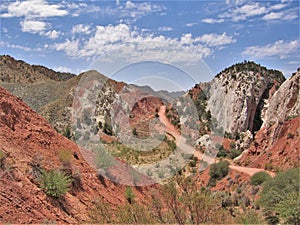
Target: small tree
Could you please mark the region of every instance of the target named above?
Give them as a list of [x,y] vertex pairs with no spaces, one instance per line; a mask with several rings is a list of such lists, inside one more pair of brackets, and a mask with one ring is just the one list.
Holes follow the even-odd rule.
[[69,176],[62,172],[58,170],[50,170],[49,172],[45,170],[42,170],[39,180],[41,187],[47,195],[52,196],[50,197],[58,198],[65,194],[70,188],[72,181],[72,180]]
[[266,172],[262,171],[262,172],[255,173],[251,178],[250,180],[250,184],[253,185],[258,186],[256,185],[261,185],[261,184],[269,179],[271,179],[271,176]]
[[229,167],[230,163],[227,161],[222,161],[218,163],[216,163],[211,165],[209,174],[210,174],[211,179],[221,179],[226,176],[227,176],[227,175],[229,171]]

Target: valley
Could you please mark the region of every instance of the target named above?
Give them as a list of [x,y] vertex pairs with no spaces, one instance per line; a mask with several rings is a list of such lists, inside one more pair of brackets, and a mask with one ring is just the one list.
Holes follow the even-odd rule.
[[[125,223],[129,224],[154,223],[174,223],[178,224],[195,223],[223,224],[234,223],[242,224],[265,223],[274,220],[284,223],[299,223],[296,194],[299,189],[300,121],[300,69],[286,79],[280,71],[269,69],[249,61],[238,63],[223,70],[209,82],[197,84],[185,93],[156,92],[149,87],[141,87],[111,79],[94,70],[83,72],[78,75],[56,72],[45,67],[32,65],[16,60],[10,56],[1,56],[0,107],[0,222],[7,223]],[[272,198],[267,188],[280,192],[285,198],[276,203],[263,200]],[[293,212],[284,211],[288,206]]]

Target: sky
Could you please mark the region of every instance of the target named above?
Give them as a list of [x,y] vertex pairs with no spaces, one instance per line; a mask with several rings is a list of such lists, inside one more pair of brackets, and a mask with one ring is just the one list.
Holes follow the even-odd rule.
[[272,69],[281,70],[287,78],[300,67],[299,45],[299,1],[278,0],[270,1],[223,0],[207,1],[198,0],[188,1],[171,0],[165,1],[107,1],[102,0],[78,1],[61,1],[39,0],[9,1],[1,0],[0,11],[0,55],[7,54],[32,64],[43,65],[58,71],[78,73],[91,69],[95,69],[107,76],[128,82],[146,84],[156,78],[157,82],[152,82],[153,89],[159,89],[163,78],[174,83],[173,87],[166,85],[169,90],[189,89],[197,83],[211,80],[216,74],[231,65],[246,60],[250,60]]

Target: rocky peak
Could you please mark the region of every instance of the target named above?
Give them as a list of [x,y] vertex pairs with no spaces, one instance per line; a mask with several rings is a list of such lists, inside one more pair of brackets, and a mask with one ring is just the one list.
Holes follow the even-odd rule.
[[266,102],[271,96],[273,93],[271,92],[272,88],[276,87],[278,88],[285,79],[281,72],[274,70],[269,70],[253,62],[242,62],[234,65],[220,72],[210,83],[207,93],[209,97],[207,108],[210,110],[213,118],[217,119],[219,127],[223,127],[224,131],[231,133],[242,132],[249,130],[252,132],[258,131],[262,123],[261,114]]

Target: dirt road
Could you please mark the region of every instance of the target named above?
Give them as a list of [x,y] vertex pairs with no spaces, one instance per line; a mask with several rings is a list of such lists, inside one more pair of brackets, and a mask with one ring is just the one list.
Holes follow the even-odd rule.
[[[174,126],[170,123],[165,114],[166,106],[161,106],[161,107],[158,113],[159,115],[160,122],[164,124],[166,127],[166,132],[170,133],[175,139],[177,147],[187,154],[192,154],[198,158],[200,160],[204,160],[210,164],[215,163],[219,161],[217,158],[213,158],[206,155],[202,154],[198,151],[197,151],[191,146],[187,144],[186,143],[186,138],[180,135],[180,134]],[[258,168],[251,168],[247,167],[237,166],[231,164],[229,167],[230,169],[235,170],[239,172],[244,173],[252,177],[255,173],[264,171],[268,173],[273,177],[275,176],[275,173]]]

